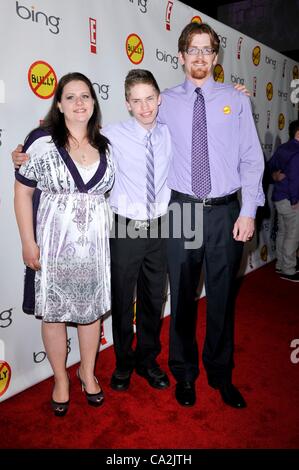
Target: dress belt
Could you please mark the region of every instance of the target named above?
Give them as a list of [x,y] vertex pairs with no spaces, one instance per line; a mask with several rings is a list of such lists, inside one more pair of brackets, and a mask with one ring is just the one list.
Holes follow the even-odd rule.
[[225,196],[212,198],[199,198],[195,196],[189,195],[191,194],[186,194],[173,190],[171,192],[171,199],[174,200],[179,200],[188,202],[189,201],[201,203],[205,206],[224,205],[226,205],[233,201],[238,199],[238,192],[233,193]]

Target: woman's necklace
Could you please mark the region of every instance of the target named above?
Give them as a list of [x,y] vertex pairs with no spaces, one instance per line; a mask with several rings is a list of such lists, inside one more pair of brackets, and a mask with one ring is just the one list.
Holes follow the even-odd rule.
[[[86,147],[86,143],[88,146],[88,142],[86,138],[86,137],[80,142],[76,142],[76,146],[70,146],[70,148],[71,152],[76,160],[78,160],[79,163],[85,166],[87,165],[88,160],[86,152],[87,148]],[[84,150],[82,151],[81,147],[83,147]]]
[[87,158],[85,154],[84,153],[81,155],[81,159],[82,163],[86,165],[87,161]]

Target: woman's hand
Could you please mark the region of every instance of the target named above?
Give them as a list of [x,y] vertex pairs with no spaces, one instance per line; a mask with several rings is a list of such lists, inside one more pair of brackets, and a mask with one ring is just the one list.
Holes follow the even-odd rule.
[[41,269],[41,266],[39,261],[40,255],[40,250],[37,244],[33,241],[34,242],[27,242],[23,244],[22,255],[23,253],[23,260],[26,266],[36,271]]
[[251,96],[251,94],[248,89],[247,89],[245,85],[237,84],[233,87],[239,91],[243,93],[247,96]]

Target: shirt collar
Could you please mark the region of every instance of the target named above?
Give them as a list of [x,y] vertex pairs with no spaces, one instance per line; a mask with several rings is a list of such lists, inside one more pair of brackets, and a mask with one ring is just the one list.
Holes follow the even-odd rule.
[[[186,78],[184,84],[183,82],[183,87],[186,93],[188,98],[194,98],[194,94],[195,90],[197,87],[192,81]],[[212,77],[211,75],[200,88],[202,89],[203,93],[205,96],[209,95],[213,88],[215,83],[213,75]]]
[[132,124],[135,134],[140,140],[144,140],[148,132],[149,131],[150,131],[153,136],[155,136],[155,134],[157,131],[158,127],[158,123],[156,122],[153,128],[149,129],[150,130],[144,128],[144,127],[140,125],[138,121],[133,117],[132,120]]

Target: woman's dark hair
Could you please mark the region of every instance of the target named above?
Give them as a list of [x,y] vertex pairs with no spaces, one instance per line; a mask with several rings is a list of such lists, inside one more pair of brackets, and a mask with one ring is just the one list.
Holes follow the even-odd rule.
[[88,86],[90,93],[94,101],[94,108],[93,113],[87,125],[87,136],[89,143],[100,151],[104,152],[108,149],[109,140],[100,133],[102,117],[98,100],[94,89],[90,80],[84,75],[77,72],[65,74],[58,82],[51,107],[43,121],[41,128],[48,132],[52,136],[54,143],[61,147],[67,147],[70,135],[71,135],[65,123],[64,115],[60,111],[57,104],[60,102],[64,88],[70,81],[82,81]]

